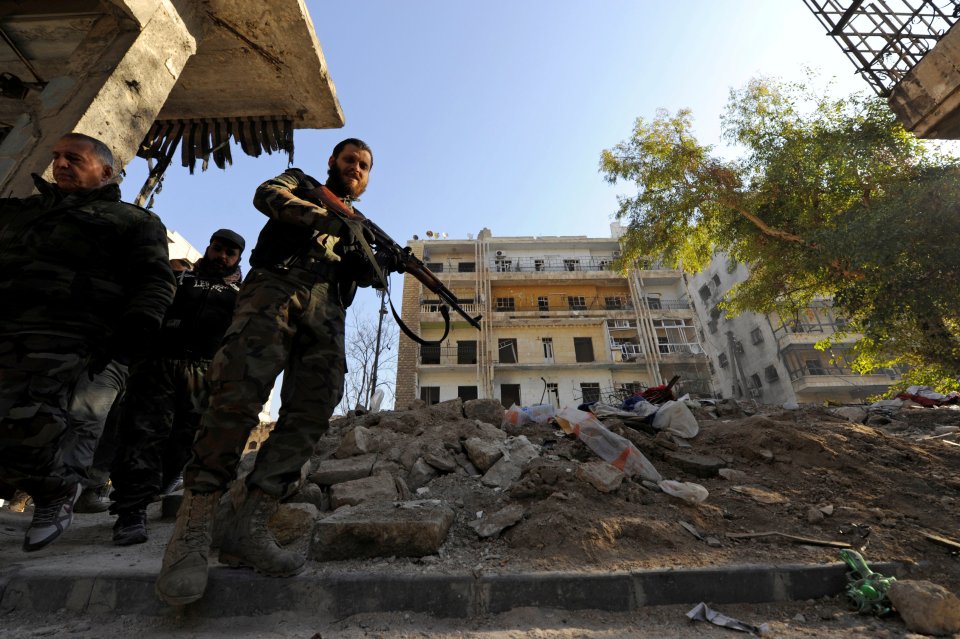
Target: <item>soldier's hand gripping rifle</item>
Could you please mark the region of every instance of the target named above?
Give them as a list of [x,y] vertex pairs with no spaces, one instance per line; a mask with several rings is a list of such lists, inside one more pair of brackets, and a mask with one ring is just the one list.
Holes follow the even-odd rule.
[[[347,206],[323,184],[301,197],[315,202],[340,218],[359,239],[368,260],[375,271],[385,295],[389,295],[387,275],[392,272],[410,273],[442,301],[440,312],[445,322],[444,334],[436,341],[427,341],[416,335],[404,324],[390,301],[391,311],[400,328],[413,340],[423,345],[438,345],[447,337],[450,325],[448,305],[472,326],[479,330],[481,316],[472,317],[460,306],[456,297],[419,258],[414,255],[409,247],[402,247],[377,225],[363,215]],[[375,256],[371,249],[376,251]]]

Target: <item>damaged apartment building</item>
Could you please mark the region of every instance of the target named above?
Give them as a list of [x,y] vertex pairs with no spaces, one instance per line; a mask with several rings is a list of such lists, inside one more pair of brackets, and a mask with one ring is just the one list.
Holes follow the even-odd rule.
[[851,350],[858,337],[855,333],[837,337],[830,348],[818,349],[818,343],[846,328],[846,321],[833,310],[829,299],[819,300],[796,315],[781,316],[775,312],[767,315],[748,313],[728,318],[718,305],[732,287],[748,278],[748,267],[722,254],[717,254],[705,270],[688,278],[698,318],[703,331],[701,340],[710,359],[709,364],[719,394],[724,397],[753,400],[766,404],[839,402],[856,403],[884,392],[901,374],[891,368],[863,375],[854,372],[848,362],[853,359]]
[[[398,407],[418,398],[431,403],[453,399],[498,398],[504,406],[549,403],[558,406],[601,400],[611,402],[679,375],[679,390],[696,395],[713,394],[706,354],[699,340],[696,319],[681,271],[649,263],[625,275],[611,267],[619,255],[619,227],[615,224],[610,239],[580,236],[496,237],[486,228],[474,239],[414,239],[407,244],[457,297],[470,315],[482,314],[481,332],[452,315],[450,333],[439,346],[421,346],[401,335],[399,348],[396,399]],[[440,339],[444,330],[439,301],[412,276],[404,277],[402,319],[426,340]]]

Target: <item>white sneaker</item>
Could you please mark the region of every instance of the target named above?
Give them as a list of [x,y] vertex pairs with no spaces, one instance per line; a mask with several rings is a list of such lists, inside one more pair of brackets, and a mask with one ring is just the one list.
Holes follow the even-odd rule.
[[82,491],[82,486],[78,483],[69,488],[62,496],[49,502],[35,501],[33,518],[24,538],[23,551],[30,552],[39,550],[55,540],[69,527],[72,522],[74,514],[74,506]]

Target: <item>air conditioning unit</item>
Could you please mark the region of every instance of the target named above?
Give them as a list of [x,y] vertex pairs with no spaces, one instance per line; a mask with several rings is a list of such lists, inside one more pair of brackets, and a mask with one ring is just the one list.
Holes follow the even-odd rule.
[[617,250],[612,252],[612,254],[614,258],[619,258],[621,255],[621,251]]
[[503,256],[503,251],[498,250],[497,252],[496,250],[496,255],[499,256]]

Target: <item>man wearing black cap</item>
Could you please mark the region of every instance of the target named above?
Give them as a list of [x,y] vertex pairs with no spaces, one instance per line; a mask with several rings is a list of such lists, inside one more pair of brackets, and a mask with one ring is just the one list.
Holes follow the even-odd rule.
[[182,470],[189,456],[191,445],[207,400],[206,371],[231,321],[241,278],[239,260],[246,243],[240,235],[228,229],[221,229],[213,233],[204,255],[193,268],[177,274],[178,289],[164,320],[160,338],[152,355],[132,364],[118,429],[120,442],[111,471],[113,487],[111,512],[117,515],[112,541],[120,546],[147,541],[146,508]]

